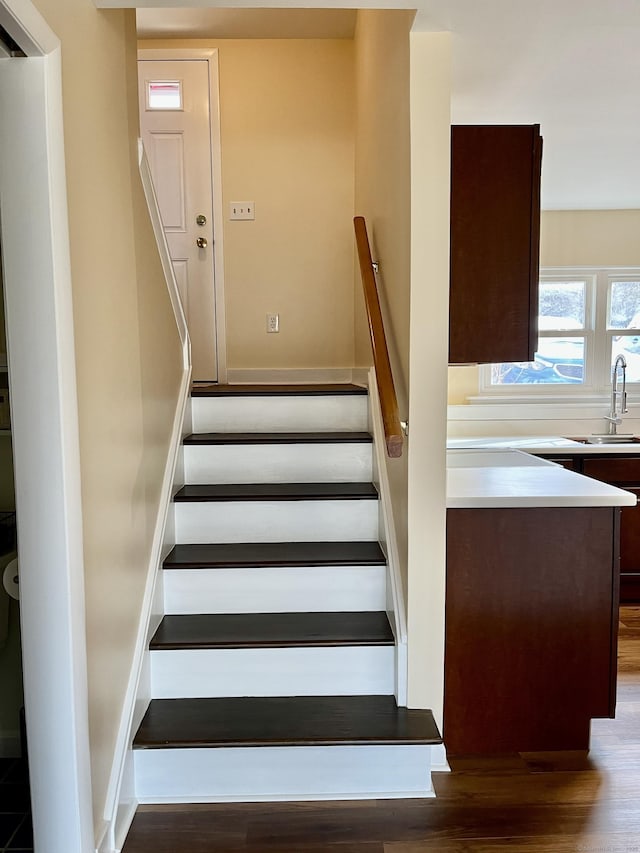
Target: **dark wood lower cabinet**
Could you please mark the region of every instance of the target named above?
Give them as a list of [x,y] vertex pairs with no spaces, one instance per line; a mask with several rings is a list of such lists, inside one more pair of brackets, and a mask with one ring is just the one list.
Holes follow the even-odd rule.
[[[620,543],[620,599],[622,603],[631,603],[640,602],[640,503],[635,506],[622,508]],[[640,486],[634,486],[622,485],[621,487],[633,493],[640,499]]]
[[[640,505],[630,507],[623,507],[621,519],[620,544],[620,603],[640,603]],[[586,475],[626,490],[640,497],[640,457],[627,455],[623,456],[610,456],[604,457],[585,457],[582,461],[582,472]]]
[[617,642],[619,508],[515,508],[511,509],[450,509],[447,515],[447,565],[444,741],[450,755],[588,749],[591,718],[614,716]]

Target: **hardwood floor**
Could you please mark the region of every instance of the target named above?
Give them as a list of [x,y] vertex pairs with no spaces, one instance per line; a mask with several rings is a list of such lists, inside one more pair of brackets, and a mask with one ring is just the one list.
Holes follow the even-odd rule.
[[291,804],[243,804],[187,806],[143,806],[136,816],[123,853],[233,853],[460,853],[625,853],[640,853],[640,606],[621,608],[617,719],[593,722],[591,752],[587,753],[516,754],[495,759],[459,758],[453,762],[452,772],[434,774],[437,799]]

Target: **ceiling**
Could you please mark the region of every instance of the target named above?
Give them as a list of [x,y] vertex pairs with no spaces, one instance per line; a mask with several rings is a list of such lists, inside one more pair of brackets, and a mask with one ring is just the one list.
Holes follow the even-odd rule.
[[[548,209],[640,208],[640,0],[477,0],[417,0],[416,30],[452,32],[453,60],[452,121],[456,123],[540,123],[544,140],[542,205]],[[355,27],[355,11],[340,9],[164,9],[138,9],[140,34],[145,37],[222,37],[351,38]],[[388,1],[387,7],[406,7],[408,3]]]
[[353,39],[357,12],[353,9],[258,9],[236,8],[232,9],[210,8],[189,9],[181,8],[166,9],[138,9],[137,14],[138,35],[142,38],[164,38],[168,37],[193,38],[338,38]]

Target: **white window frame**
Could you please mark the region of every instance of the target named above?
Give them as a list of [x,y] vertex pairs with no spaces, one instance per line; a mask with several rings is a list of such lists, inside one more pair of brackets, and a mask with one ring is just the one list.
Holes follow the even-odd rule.
[[[585,330],[543,331],[539,337],[554,337],[560,334],[569,337],[583,337],[585,342],[585,370],[583,383],[491,385],[491,365],[481,365],[479,372],[479,396],[485,401],[492,399],[514,402],[530,400],[556,402],[570,399],[574,401],[600,399],[610,393],[611,371],[608,361],[612,338],[624,330],[607,330],[607,319],[612,281],[640,281],[640,267],[564,267],[560,268],[540,268],[540,281],[586,281],[585,304]],[[628,382],[629,399],[640,399],[640,382]],[[625,333],[635,331],[626,328]]]

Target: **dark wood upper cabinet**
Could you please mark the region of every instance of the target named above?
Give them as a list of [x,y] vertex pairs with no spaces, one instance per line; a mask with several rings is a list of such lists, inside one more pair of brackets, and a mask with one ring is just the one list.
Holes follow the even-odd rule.
[[461,126],[452,126],[451,197],[450,323],[449,363],[454,364],[473,362],[532,361],[537,345],[537,331],[542,140],[539,126]]

